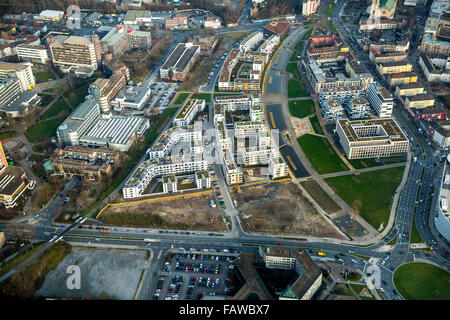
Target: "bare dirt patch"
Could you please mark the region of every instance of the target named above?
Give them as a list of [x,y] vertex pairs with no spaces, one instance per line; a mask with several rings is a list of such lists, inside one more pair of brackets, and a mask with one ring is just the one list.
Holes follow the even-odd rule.
[[293,183],[276,183],[268,185],[260,186],[243,189],[243,192],[232,195],[238,202],[238,209],[241,214],[241,219],[245,231],[295,235],[341,238],[343,237],[334,229],[332,225],[321,216],[314,207],[307,199],[297,185]]
[[342,210],[337,203],[326,193],[316,181],[313,180],[309,181],[305,181],[300,184],[305,188],[312,198],[316,201],[319,206],[329,214]]
[[143,227],[164,228],[188,230],[199,230],[223,232],[228,231],[223,221],[225,214],[223,210],[219,208],[212,208],[208,205],[212,195],[203,195],[199,196],[192,196],[185,198],[174,198],[166,200],[158,200],[129,205],[111,206],[102,213],[101,218],[105,225],[123,226],[130,227]]

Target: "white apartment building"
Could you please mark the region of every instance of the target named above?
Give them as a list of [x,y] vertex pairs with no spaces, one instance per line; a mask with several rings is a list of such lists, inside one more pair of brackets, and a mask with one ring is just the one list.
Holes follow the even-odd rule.
[[181,174],[207,170],[207,162],[204,160],[202,155],[191,155],[185,154],[180,157],[175,158],[171,157],[149,160],[144,161],[137,169],[131,178],[127,181],[123,190],[124,199],[140,197],[143,193],[152,179],[163,176]]
[[263,32],[259,31],[256,31],[248,36],[245,40],[242,41],[239,47],[240,51],[243,52],[251,51],[257,44],[263,40]]
[[15,75],[19,80],[22,91],[25,91],[34,88],[35,84],[35,79],[31,69],[32,64],[28,63],[16,63],[0,62],[0,79],[8,76],[9,75]]
[[221,22],[221,20],[217,17],[207,17],[204,22],[204,28],[217,29],[221,28],[222,27]]
[[207,171],[197,171],[195,174],[195,182],[198,189],[207,189],[211,188],[211,179]]
[[258,51],[261,52],[268,53],[266,54],[271,55],[273,51],[280,43],[280,37],[277,35],[273,34],[267,39],[265,41],[261,46]]
[[331,100],[320,100],[321,112],[324,119],[330,121],[336,121],[336,120],[344,118],[344,109],[340,102],[339,101],[334,99],[329,99]]
[[163,193],[176,193],[178,190],[177,186],[178,184],[178,178],[174,175],[165,175],[167,176],[163,176],[162,179]]
[[191,99],[190,99],[186,101],[186,102],[178,113],[173,122],[174,126],[186,126],[190,124],[193,120],[196,114],[199,112],[203,111],[203,110],[205,106],[205,100]]
[[409,147],[409,141],[406,137],[403,132],[394,119],[390,118],[385,118],[381,119],[361,120],[352,121],[346,120],[338,120],[336,123],[336,131],[343,149],[348,159],[357,159],[383,157],[388,157],[393,154],[407,152]]
[[174,146],[181,143],[185,143],[189,146],[191,154],[196,154],[203,153],[202,132],[201,123],[194,123],[196,124],[185,127],[174,127],[170,128],[163,133],[155,144],[147,152],[149,159],[165,158],[169,155]]
[[357,99],[352,99],[351,102],[346,105],[346,111],[349,118],[353,120],[360,119],[365,119],[369,117],[370,105],[368,101],[364,98],[359,98]]
[[21,44],[16,47],[16,49],[17,55],[19,60],[24,61],[35,63],[45,64],[49,62],[51,60],[49,57],[48,52],[45,46],[41,45],[35,45]]
[[383,87],[376,82],[372,82],[374,83],[369,84],[367,92],[366,97],[375,113],[381,118],[387,118],[391,117],[393,109],[394,104],[392,95]]

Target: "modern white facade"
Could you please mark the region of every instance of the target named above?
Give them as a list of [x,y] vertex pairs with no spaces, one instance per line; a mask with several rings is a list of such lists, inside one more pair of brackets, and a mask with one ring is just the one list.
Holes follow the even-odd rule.
[[248,36],[245,40],[242,41],[239,47],[240,51],[244,52],[251,51],[259,42],[263,40],[263,32],[259,31],[256,31]]
[[449,207],[448,209],[450,198],[450,170],[448,166],[448,158],[444,166],[443,176],[441,182],[441,186],[440,190],[439,199],[434,217],[434,222],[436,230],[439,234],[441,236],[448,242],[450,241],[450,220]]
[[192,99],[188,99],[181,109],[175,118],[173,122],[175,127],[176,126],[186,126],[190,124],[193,120],[196,114],[204,109],[205,105],[205,100]]
[[18,55],[19,60],[24,61],[36,63],[45,64],[51,60],[49,57],[47,49],[42,45],[33,45],[21,44],[16,47],[17,57]]
[[308,16],[316,12],[320,4],[320,0],[304,0],[302,6],[302,15],[304,16]]
[[393,109],[394,103],[392,95],[383,87],[376,82],[372,82],[374,83],[369,84],[366,97],[375,113],[381,118],[387,118],[391,117]]
[[19,80],[22,91],[25,91],[34,88],[35,84],[35,80],[34,76],[32,72],[31,63],[16,63],[0,62],[0,78],[4,78],[10,75],[15,75]]

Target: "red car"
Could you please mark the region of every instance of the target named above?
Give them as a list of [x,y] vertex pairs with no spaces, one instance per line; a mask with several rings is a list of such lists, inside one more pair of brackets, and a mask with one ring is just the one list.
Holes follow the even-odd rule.
[[278,242],[277,245],[282,245],[282,243],[280,242]]
[[410,231],[410,227],[408,227],[407,231],[408,229],[408,233]]

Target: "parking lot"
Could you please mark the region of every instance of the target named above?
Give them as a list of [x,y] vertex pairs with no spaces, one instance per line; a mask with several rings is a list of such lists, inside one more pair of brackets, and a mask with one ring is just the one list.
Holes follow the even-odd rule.
[[154,300],[196,300],[206,295],[226,295],[229,291],[229,287],[231,280],[231,272],[234,267],[234,257],[221,254],[214,254],[212,249],[208,253],[204,252],[190,253],[173,253],[170,261],[166,262],[160,274],[153,297]]
[[178,87],[179,89],[179,84],[175,83],[156,82],[151,85],[152,96],[148,104],[149,110],[155,107],[164,108],[168,106],[171,99],[176,94]]

